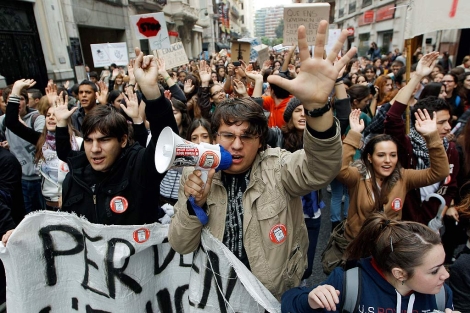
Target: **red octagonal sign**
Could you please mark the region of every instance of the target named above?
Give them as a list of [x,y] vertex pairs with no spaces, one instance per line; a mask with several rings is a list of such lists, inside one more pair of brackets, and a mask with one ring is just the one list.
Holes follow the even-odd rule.
[[137,26],[141,34],[147,37],[154,37],[157,35],[161,28],[159,21],[152,17],[149,17],[145,18],[140,18],[138,22],[137,21]]

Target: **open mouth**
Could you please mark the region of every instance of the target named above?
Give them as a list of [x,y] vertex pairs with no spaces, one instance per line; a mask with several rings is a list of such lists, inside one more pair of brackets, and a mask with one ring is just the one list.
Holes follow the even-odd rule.
[[101,164],[104,160],[106,158],[102,157],[98,157],[100,158],[92,158],[93,164]]

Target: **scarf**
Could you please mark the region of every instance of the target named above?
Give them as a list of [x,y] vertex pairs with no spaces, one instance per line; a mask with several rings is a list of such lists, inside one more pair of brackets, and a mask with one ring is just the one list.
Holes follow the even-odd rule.
[[[412,149],[414,154],[417,158],[416,169],[425,169],[430,167],[430,163],[429,152],[426,143],[424,139],[417,131],[414,127],[411,127],[409,137],[412,145]],[[444,136],[443,142],[445,150],[447,151],[449,144],[448,140]]]

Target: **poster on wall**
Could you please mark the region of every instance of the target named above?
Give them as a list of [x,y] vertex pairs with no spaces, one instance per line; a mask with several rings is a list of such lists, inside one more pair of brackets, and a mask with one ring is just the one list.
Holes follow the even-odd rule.
[[130,22],[131,24],[137,39],[149,39],[149,46],[151,50],[157,50],[166,48],[166,49],[170,48],[170,41],[165,18],[163,11],[158,13],[145,14],[137,15],[130,15]]
[[284,46],[292,46],[292,44],[297,44],[298,38],[297,31],[299,26],[304,25],[306,29],[307,39],[308,45],[315,45],[316,33],[321,20],[329,20],[330,5],[327,3],[297,3],[295,4],[291,4],[284,6],[284,25],[283,42]]
[[110,43],[94,44],[90,44],[91,48],[94,65],[94,67],[101,67],[108,66],[113,63],[117,64],[119,66],[124,66],[129,63],[127,46],[126,42],[122,42],[118,43]]

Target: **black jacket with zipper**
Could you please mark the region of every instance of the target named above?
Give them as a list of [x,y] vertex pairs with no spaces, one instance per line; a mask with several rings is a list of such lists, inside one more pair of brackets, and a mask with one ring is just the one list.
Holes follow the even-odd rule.
[[[63,158],[63,152],[68,152],[67,160],[70,170],[65,179],[63,185],[62,211],[75,213],[80,216],[85,216],[91,223],[122,225],[138,225],[156,222],[158,210],[158,196],[160,192],[160,183],[165,175],[158,173],[155,167],[154,158],[156,143],[161,132],[166,126],[172,127],[173,131],[177,130],[176,124],[173,114],[171,104],[162,96],[155,100],[146,100],[146,115],[151,125],[152,139],[146,149],[136,143],[125,148],[108,172],[97,172],[93,170],[84,152],[70,151],[69,147],[70,143],[67,128],[57,127],[56,137],[58,157]],[[128,203],[127,209],[122,213],[116,213],[111,210],[111,200],[117,196],[124,197]]]

